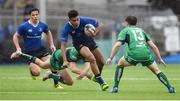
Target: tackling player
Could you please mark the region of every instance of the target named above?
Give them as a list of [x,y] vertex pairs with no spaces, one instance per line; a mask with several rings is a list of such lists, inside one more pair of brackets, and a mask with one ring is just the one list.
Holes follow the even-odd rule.
[[118,91],[118,86],[121,78],[123,74],[124,67],[130,66],[132,65],[136,66],[136,64],[140,63],[144,66],[147,66],[158,78],[168,89],[169,93],[175,93],[175,91],[174,87],[171,86],[167,78],[163,72],[159,69],[151,52],[150,48],[152,49],[156,56],[158,60],[158,62],[166,66],[160,55],[159,51],[156,45],[152,42],[150,38],[146,32],[140,28],[136,27],[137,19],[135,16],[128,16],[125,21],[126,25],[127,24],[126,28],[125,28],[119,33],[117,41],[114,45],[112,49],[112,51],[109,58],[107,59],[106,63],[109,64],[121,46],[122,45],[125,43],[127,43],[129,47],[128,51],[127,52],[127,56],[123,56],[119,61],[116,68],[114,80],[115,80],[114,86],[112,90],[112,93],[117,93]]
[[[48,73],[43,79],[44,81],[50,78],[52,78],[59,81],[60,82],[64,84],[70,85],[74,84],[73,83],[72,79],[66,70],[64,66],[62,66],[63,62],[63,58],[62,56],[61,49],[57,49],[46,61],[43,61],[38,58],[34,56],[22,53],[19,51],[17,51],[13,53],[12,52],[11,59],[20,57],[36,64],[42,68],[45,69],[51,69],[53,71],[58,73],[59,75],[54,74],[52,73]],[[78,53],[74,47],[68,47],[70,48],[66,48],[67,54],[66,54],[68,62],[70,62],[70,66],[74,66],[76,67],[72,67],[69,69],[74,69],[76,70],[71,70],[75,73],[79,74],[78,79],[82,79],[85,76],[90,79],[91,79],[92,75],[88,73],[89,68],[90,68],[88,63],[86,60],[86,66],[83,70],[83,71],[79,69],[75,66],[75,63],[79,60],[84,60],[85,62],[85,59]]]

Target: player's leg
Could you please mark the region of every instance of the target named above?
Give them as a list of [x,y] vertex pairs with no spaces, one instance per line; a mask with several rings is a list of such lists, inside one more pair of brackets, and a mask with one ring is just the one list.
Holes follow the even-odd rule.
[[[58,80],[54,80],[53,78],[54,84],[55,89],[56,88],[61,88],[59,89],[63,88],[61,87],[59,83],[58,85]],[[48,55],[41,58],[42,61],[46,61],[46,60],[50,58],[50,55]],[[55,74],[59,74],[55,71],[52,71],[49,69],[48,68],[46,74],[50,72]],[[48,60],[48,61],[49,61],[50,60]]]
[[91,52],[88,47],[84,46],[80,49],[80,54],[87,59],[88,59],[88,60],[90,63],[92,72],[93,72],[98,82],[101,86],[103,91],[107,89],[108,89],[109,86],[106,84],[102,78],[97,65],[96,60],[94,56]]
[[124,67],[129,66],[130,66],[130,63],[125,60],[124,55],[119,61],[117,67],[116,65],[116,69],[114,79],[114,85],[112,91],[112,93],[117,93],[118,92],[118,88],[121,78],[123,74]]
[[99,48],[97,48],[92,51],[92,52],[96,59],[97,64],[100,72],[101,73],[104,65],[105,63],[104,57],[103,56]]
[[40,71],[41,71],[40,67],[34,63],[30,62],[31,63],[28,63],[31,76],[32,79],[35,80],[36,80],[36,77],[40,75]]
[[67,69],[61,69],[63,70],[58,70],[57,73],[59,74],[54,74],[49,72],[49,73],[45,78],[44,76],[43,81],[47,80],[47,79],[51,78],[60,82],[63,84],[70,85],[70,86],[73,85],[73,81],[71,77],[66,70]]
[[67,69],[65,69],[58,71],[58,74],[60,74],[61,78],[62,79],[59,79],[60,82],[64,82],[64,84],[72,86],[73,85],[73,81],[70,75],[69,74],[66,70]]
[[158,79],[168,88],[169,93],[175,93],[175,91],[174,87],[171,86],[168,79],[167,79],[166,75],[162,72],[161,71],[158,67],[156,63],[154,61],[152,64],[147,67],[150,69],[156,76],[157,74]]
[[21,58],[27,61],[35,64],[40,67],[44,69],[46,69],[50,68],[50,65],[51,67],[49,60],[50,62],[49,58],[45,61],[43,61],[38,58],[34,56],[23,53],[19,53],[15,52],[11,55],[12,60],[14,58],[22,57]]

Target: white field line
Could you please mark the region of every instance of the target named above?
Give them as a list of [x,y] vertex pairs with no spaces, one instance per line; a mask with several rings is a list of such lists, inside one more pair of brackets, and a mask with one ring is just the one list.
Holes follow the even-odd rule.
[[[8,80],[6,79],[11,80],[29,80],[30,79],[31,81],[31,77],[0,77],[0,80]],[[156,77],[152,78],[123,78],[122,76],[122,80],[127,80],[134,81],[139,80],[137,81],[141,80],[139,81],[153,80],[157,80],[157,78]],[[168,78],[169,80],[174,81],[180,80],[180,78]],[[114,80],[114,78],[103,78],[106,80]],[[43,79],[41,77],[37,77],[37,79]],[[74,77],[74,79],[75,79],[75,78]],[[88,80],[88,79],[87,78],[87,80]]]

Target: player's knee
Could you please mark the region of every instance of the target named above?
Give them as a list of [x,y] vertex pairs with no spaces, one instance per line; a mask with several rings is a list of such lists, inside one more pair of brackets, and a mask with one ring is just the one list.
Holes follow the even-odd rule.
[[159,75],[157,74],[161,73],[160,69],[155,69],[153,70],[154,74]]
[[92,55],[88,57],[88,60],[89,62],[94,64],[96,61],[95,57]]
[[31,71],[31,74],[34,76],[39,76],[40,75],[40,71]]

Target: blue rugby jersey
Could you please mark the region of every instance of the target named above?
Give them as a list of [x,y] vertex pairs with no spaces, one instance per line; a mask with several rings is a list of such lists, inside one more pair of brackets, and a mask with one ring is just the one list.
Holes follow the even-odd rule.
[[50,30],[49,29],[47,25],[47,24],[44,23],[40,21],[39,22],[37,25],[38,26],[34,26],[28,21],[24,22],[23,24],[21,24],[17,30],[17,31],[23,38],[24,44],[24,48],[26,52],[36,50],[42,47],[43,46],[42,44],[42,40],[41,40],[43,32],[46,33]]
[[77,43],[79,44],[84,43],[88,43],[94,40],[93,39],[93,38],[89,36],[87,36],[84,32],[84,28],[86,24],[91,24],[95,26],[96,27],[98,27],[99,24],[97,20],[93,18],[86,17],[82,17],[81,15],[80,19],[80,23],[78,27],[74,28],[70,22],[67,22],[63,28],[63,29],[61,33],[60,40],[63,42],[67,42],[68,40],[68,35],[69,33],[72,37],[73,43]]

